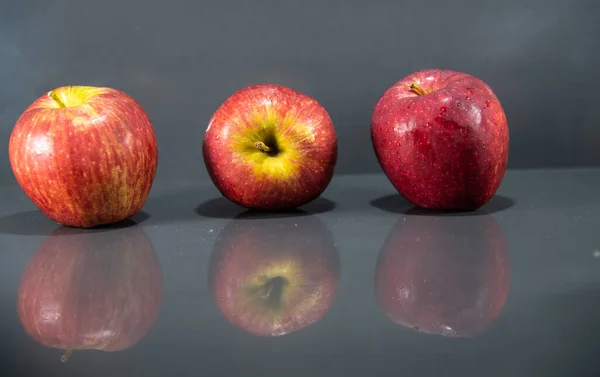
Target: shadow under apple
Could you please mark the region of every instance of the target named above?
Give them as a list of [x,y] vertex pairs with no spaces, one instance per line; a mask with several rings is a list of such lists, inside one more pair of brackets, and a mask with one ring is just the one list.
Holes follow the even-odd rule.
[[[45,236],[51,233],[59,224],[54,221],[38,210],[30,210],[0,217],[0,234],[28,235],[40,235]],[[151,216],[143,210],[130,218],[117,223],[98,226],[87,228],[88,232],[100,232],[109,231],[113,229],[127,227],[135,224],[139,224],[145,221]]]
[[61,226],[45,239],[28,264],[22,276],[18,292],[17,305],[19,319],[27,334],[37,342],[47,347],[65,350],[62,360],[66,362],[73,351],[82,350],[120,351],[131,347],[140,341],[148,332],[158,316],[162,295],[162,282],[160,266],[149,239],[139,226],[134,225],[103,232],[92,232],[82,229]]
[[415,207],[400,194],[392,194],[375,199],[370,202],[371,206],[387,212],[402,214],[406,213],[408,211],[414,212],[419,211],[423,214],[429,213],[437,216],[473,216],[486,215],[507,210],[515,205],[515,201],[509,197],[501,195],[496,195],[490,199],[490,201],[478,209],[470,211],[445,211],[431,210],[423,208]]
[[420,210],[416,210],[397,223],[381,249],[378,259],[375,278],[375,292],[378,303],[383,313],[395,323],[425,333],[453,337],[471,337],[484,333],[498,317],[507,299],[510,277],[507,244],[504,233],[493,217],[487,214],[480,216],[437,217],[418,214]]
[[256,336],[278,336],[295,332],[322,319],[332,306],[337,292],[340,275],[340,257],[331,233],[317,217],[308,215],[289,218],[262,218],[251,221],[241,221],[251,213],[246,212],[228,224],[220,234],[211,255],[208,279],[214,301],[226,319],[239,328]]
[[326,198],[320,197],[306,204],[299,208],[265,211],[254,209],[247,209],[238,205],[223,197],[219,197],[201,203],[195,209],[196,214],[205,217],[226,219],[254,218],[294,217],[318,214],[330,211],[336,208],[336,203]]

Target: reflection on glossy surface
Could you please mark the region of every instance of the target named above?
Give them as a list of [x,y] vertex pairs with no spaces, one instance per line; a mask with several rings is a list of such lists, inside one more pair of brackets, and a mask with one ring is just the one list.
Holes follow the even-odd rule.
[[219,236],[211,257],[209,282],[214,300],[225,317],[236,326],[252,334],[260,336],[279,336],[299,330],[319,320],[328,312],[336,295],[340,273],[339,255],[331,234],[317,217],[308,215],[284,219],[279,218],[243,220],[237,219],[228,224]]
[[510,275],[506,240],[503,232],[492,216],[485,214],[478,216],[449,216],[442,218],[425,214],[421,211],[413,211],[397,223],[380,252],[375,279],[377,300],[384,313],[397,324],[426,333],[457,337],[469,337],[483,333],[498,317],[508,296]]
[[124,228],[98,232],[66,227],[60,227],[46,239],[30,261],[21,279],[18,295],[18,314],[25,331],[35,340],[45,346],[66,350],[63,361],[67,359],[73,350],[88,350],[119,351],[133,346],[147,334],[158,315],[162,294],[162,283],[160,267],[150,241],[140,227],[133,225]]

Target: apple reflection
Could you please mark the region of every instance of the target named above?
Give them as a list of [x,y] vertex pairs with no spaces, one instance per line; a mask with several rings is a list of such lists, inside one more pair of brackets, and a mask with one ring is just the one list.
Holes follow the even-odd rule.
[[380,252],[377,264],[375,282],[376,297],[381,310],[395,323],[424,333],[455,337],[470,337],[483,334],[498,317],[507,299],[510,279],[507,244],[503,231],[491,215],[431,216],[420,210],[414,210],[398,222]]
[[21,278],[17,302],[19,319],[28,335],[44,346],[65,350],[62,361],[67,361],[72,351],[83,350],[120,351],[137,344],[149,331],[158,316],[162,294],[162,282],[160,266],[150,241],[140,227],[129,221],[128,226],[123,228],[84,229],[60,227],[47,237],[30,261]]
[[245,220],[252,212],[248,211],[228,224],[220,234],[211,256],[209,276],[209,283],[214,300],[224,317],[237,327],[251,334],[259,336],[281,336],[304,328],[320,320],[329,310],[336,296],[340,274],[340,258],[331,233],[317,217],[300,213],[290,218],[269,218]]

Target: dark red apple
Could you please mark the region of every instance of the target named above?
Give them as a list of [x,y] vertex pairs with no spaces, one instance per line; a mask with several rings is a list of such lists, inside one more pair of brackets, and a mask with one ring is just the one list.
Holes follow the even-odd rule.
[[377,103],[372,115],[371,132],[372,141],[377,158],[384,172],[398,192],[416,206],[441,210],[472,210],[482,206],[491,199],[501,184],[507,166],[509,143],[509,133],[506,116],[499,100],[487,84],[472,75],[448,70],[430,69],[416,72],[404,78],[385,91]]
[[440,218],[435,216],[409,215],[398,222],[382,248],[378,259],[375,281],[376,297],[382,311],[395,323],[425,333],[457,337],[469,337],[481,334],[497,319],[507,299],[510,277],[507,244],[503,231],[491,215]]
[[29,106],[16,122],[9,141],[9,158],[16,179],[26,194],[41,211],[56,222],[64,225],[84,228],[114,223],[124,220],[139,212],[147,199],[155,176],[158,156],[156,139],[152,125],[147,114],[132,97],[116,89],[84,86],[65,86],[53,90],[42,96]]
[[270,210],[291,209],[305,204],[320,196],[331,181],[337,159],[337,139],[332,121],[326,110],[314,99],[306,95],[279,85],[265,84],[247,87],[235,93],[222,104],[211,118],[204,137],[203,150],[205,164],[212,180],[223,196],[236,203],[247,208]]
[[329,311],[336,295],[340,273],[340,259],[331,234],[315,216],[302,216],[290,219],[275,219],[233,220],[221,233],[212,254],[209,275],[209,284],[216,304],[226,318],[237,327],[257,336],[279,336],[299,330],[319,320]]
[[61,227],[45,240],[28,265],[22,277],[18,293],[18,315],[23,326],[28,335],[44,346],[65,350],[64,362],[74,350],[120,351],[136,345],[149,331],[158,316],[162,294],[162,283],[160,267],[150,241],[141,229],[136,225],[125,228],[91,233],[75,228]]

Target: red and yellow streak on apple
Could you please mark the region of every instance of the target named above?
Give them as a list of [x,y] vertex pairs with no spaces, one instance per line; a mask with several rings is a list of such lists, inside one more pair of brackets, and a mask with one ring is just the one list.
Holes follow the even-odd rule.
[[139,211],[148,197],[156,171],[158,156],[156,137],[148,115],[132,97],[116,89],[85,86],[64,86],[51,91],[37,99],[19,118],[12,132],[9,144],[9,157],[13,171],[18,182],[28,196],[41,211],[54,220],[64,225],[83,227],[89,227],[117,222],[132,216]]

